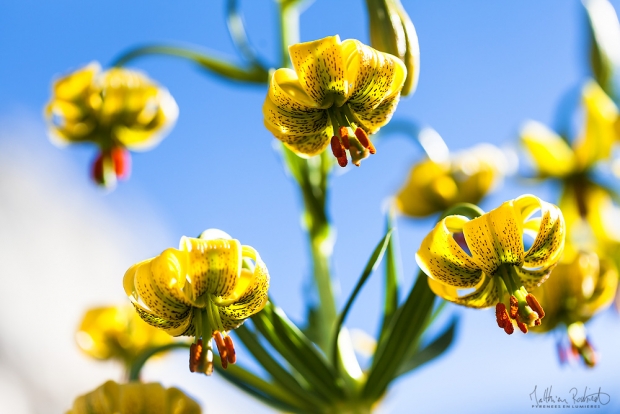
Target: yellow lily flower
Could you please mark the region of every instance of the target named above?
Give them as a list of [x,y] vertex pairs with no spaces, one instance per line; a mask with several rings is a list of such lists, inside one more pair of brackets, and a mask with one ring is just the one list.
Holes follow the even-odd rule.
[[[426,237],[416,255],[416,260],[421,269],[429,276],[428,282],[432,292],[444,299],[467,307],[486,308],[495,305],[498,325],[511,335],[515,323],[523,333],[527,333],[527,326],[539,325],[545,314],[535,297],[527,292],[544,282],[558,262],[564,247],[565,227],[561,211],[555,206],[532,195],[524,195],[514,200],[508,201],[492,211],[472,220],[460,215],[453,215],[443,218]],[[524,235],[533,239],[528,249],[524,249]],[[532,216],[539,211],[540,217]]]
[[471,149],[451,156],[449,160],[443,162],[427,159],[415,165],[410,172],[409,179],[396,197],[397,207],[406,215],[414,217],[424,217],[442,211],[455,204],[465,202],[476,204],[501,181],[506,172],[508,161],[501,149],[489,144],[482,144]]
[[263,108],[265,126],[280,141],[298,155],[308,157],[319,154],[331,144],[332,150],[340,166],[346,166],[348,149],[353,163],[358,166],[362,160],[376,151],[368,136],[389,122],[397,106],[407,73],[404,63],[395,56],[380,52],[353,39],[341,41],[338,35],[319,40],[290,46],[289,50],[294,69],[282,68],[275,71],[271,77],[269,89]]
[[[194,336],[195,340],[190,351],[190,370],[202,372],[208,375],[212,372],[212,353],[211,338],[215,339],[223,368],[236,361],[234,346],[227,332],[240,326],[247,318],[263,309],[267,301],[269,275],[266,267],[259,255],[252,247],[243,245],[220,230],[209,229],[198,238],[181,237],[179,249],[169,248],[156,257],[133,265],[126,273],[123,281],[125,290],[137,312],[147,323],[163,330],[173,336]],[[248,260],[254,262],[253,269],[249,268]]]
[[128,178],[130,171],[130,158],[128,150],[140,151],[150,149],[159,143],[176,121],[178,114],[178,108],[175,101],[165,88],[158,85],[142,73],[122,68],[112,68],[103,72],[98,63],[92,63],[56,81],[53,86],[53,95],[45,110],[52,141],[61,146],[74,143],[91,142],[99,146],[100,151],[93,163],[92,175],[96,183],[107,186],[114,186],[117,179]]
[[566,326],[569,340],[573,351],[579,354],[588,366],[596,365],[597,355],[586,337],[584,323],[601,311],[607,309],[613,302],[618,284],[618,272],[616,266],[610,261],[599,257],[596,253],[579,251],[570,262],[561,262],[553,272],[553,277],[534,291],[546,313],[546,322],[544,326],[535,327],[535,332],[547,332],[562,324]]
[[65,414],[115,414],[119,413],[126,414],[201,414],[201,409],[198,403],[176,388],[172,387],[167,389],[157,383],[142,383],[134,382],[126,384],[119,384],[113,381],[108,381],[93,391],[77,398],[74,402],[73,407]]
[[542,177],[549,177],[562,178],[587,171],[600,161],[609,159],[612,147],[617,137],[616,128],[618,117],[618,109],[612,100],[605,93],[595,81],[588,81],[582,89],[582,100],[585,113],[585,120],[582,132],[573,143],[572,147],[560,136],[543,125],[534,121],[526,122],[521,131],[521,140],[539,172]]
[[122,360],[126,365],[130,365],[140,353],[150,347],[160,346],[171,342],[171,337],[162,331],[147,324],[138,316],[131,306],[112,306],[92,308],[85,313],[76,336],[77,344],[82,351],[93,358],[101,360],[116,359]]

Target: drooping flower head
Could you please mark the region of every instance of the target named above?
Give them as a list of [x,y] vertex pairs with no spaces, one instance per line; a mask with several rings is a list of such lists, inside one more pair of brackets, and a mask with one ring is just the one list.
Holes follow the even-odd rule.
[[115,414],[119,413],[126,414],[201,414],[201,409],[198,403],[176,388],[172,387],[167,389],[157,383],[145,383],[133,382],[125,384],[119,384],[113,381],[108,381],[95,390],[79,397],[75,400],[73,406],[66,414]]
[[223,367],[236,361],[233,343],[227,332],[240,326],[247,318],[263,309],[266,303],[269,283],[269,275],[266,267],[259,255],[252,247],[243,245],[220,230],[211,229],[206,231],[198,238],[181,237],[179,249],[169,248],[156,257],[133,265],[125,274],[123,283],[126,292],[139,315],[149,324],[162,329],[172,336],[195,336],[190,353],[190,371],[210,374],[212,370],[212,355],[211,338],[215,339]]
[[501,181],[507,171],[508,159],[500,149],[490,144],[482,144],[468,150],[452,155],[446,161],[426,159],[413,166],[407,181],[396,197],[397,204],[401,212],[411,217],[424,217],[442,211],[458,203],[471,203],[476,204]]
[[562,215],[558,208],[531,195],[524,195],[474,219],[458,215],[444,217],[426,237],[416,255],[416,259],[421,269],[429,276],[428,283],[435,294],[446,300],[462,305],[475,308],[487,308],[495,305],[498,325],[510,335],[514,330],[513,323],[526,334],[528,326],[539,325],[545,314],[535,297],[528,292],[544,282],[558,262],[564,247],[565,227]]
[[45,112],[53,142],[62,145],[89,142],[96,144],[99,148],[99,152],[93,163],[92,176],[97,183],[106,186],[114,186],[117,179],[128,178],[130,171],[130,158],[128,150],[140,151],[150,149],[159,143],[176,121],[178,114],[178,108],[175,101],[165,88],[158,85],[141,72],[120,68],[112,68],[103,72],[98,63],[92,63],[58,80],[53,84],[52,97],[46,108]]
[[76,334],[76,340],[79,347],[83,352],[92,357],[100,360],[119,359],[127,365],[131,364],[139,354],[148,348],[163,345],[171,342],[171,337],[162,331],[147,324],[138,316],[130,305],[123,306],[112,306],[92,308],[86,312]]
[[595,81],[588,81],[582,89],[582,101],[585,114],[584,124],[579,135],[575,138],[571,145],[559,135],[542,124],[534,121],[528,121],[521,130],[521,140],[526,150],[531,157],[540,176],[565,179],[569,177],[585,173],[593,167],[597,162],[606,160],[610,158],[613,145],[617,139],[618,108]]
[[397,106],[407,72],[404,62],[394,56],[380,52],[353,39],[341,41],[337,35],[319,40],[292,45],[289,49],[294,69],[280,68],[271,77],[269,89],[263,108],[265,126],[277,138],[298,155],[310,157],[319,154],[330,145],[340,166],[347,166],[347,150],[354,164],[359,165],[362,159],[376,151],[368,136],[389,122]]
[[612,261],[599,257],[596,253],[580,251],[570,260],[559,263],[550,279],[534,291],[546,313],[545,324],[534,328],[534,332],[547,332],[561,326],[565,326],[570,345],[567,351],[560,342],[558,346],[561,361],[565,361],[571,353],[579,355],[588,366],[594,366],[597,361],[597,355],[587,337],[584,324],[596,314],[608,308],[613,302],[618,284],[618,270]]

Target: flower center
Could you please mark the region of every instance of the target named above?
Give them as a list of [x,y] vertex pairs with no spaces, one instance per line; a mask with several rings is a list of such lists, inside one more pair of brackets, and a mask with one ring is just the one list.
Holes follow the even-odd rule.
[[233,364],[236,363],[236,351],[231,337],[226,334],[214,298],[210,297],[207,301],[205,308],[193,307],[193,322],[195,326],[195,341],[190,347],[189,367],[191,372],[199,372],[207,375],[211,375],[213,370],[213,354],[212,339],[214,339],[220,356],[221,365],[223,369],[227,369],[229,363]]
[[334,106],[328,109],[328,112],[335,135],[331,138],[331,146],[332,152],[341,167],[345,167],[348,162],[346,152],[349,151],[353,165],[360,166],[361,160],[366,158],[371,154],[375,154],[376,150],[369,138],[365,130],[358,126],[361,124],[353,112],[349,107],[347,103],[340,107]]
[[503,329],[509,335],[514,332],[513,321],[524,334],[528,332],[528,326],[536,326],[541,324],[541,320],[545,315],[544,310],[534,295],[530,294],[521,283],[513,265],[511,264],[503,264],[498,270],[496,274],[500,278],[497,282],[497,290],[499,302],[496,306],[496,318],[498,326]]

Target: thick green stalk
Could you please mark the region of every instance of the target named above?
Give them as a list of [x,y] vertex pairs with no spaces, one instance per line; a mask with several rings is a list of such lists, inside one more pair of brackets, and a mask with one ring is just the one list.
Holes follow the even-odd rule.
[[[312,271],[319,302],[314,310],[315,313],[309,321],[310,329],[309,335],[328,356],[333,332],[333,328],[337,315],[331,279],[330,264],[333,247],[333,233],[326,213],[327,181],[328,175],[331,168],[331,161],[324,153],[309,159],[302,159],[283,146],[284,158],[287,165],[300,187],[304,204],[303,219],[304,225],[308,235],[312,259]],[[289,45],[299,43],[299,2],[282,0],[279,2],[281,37],[281,56],[282,66],[291,66],[288,49]]]

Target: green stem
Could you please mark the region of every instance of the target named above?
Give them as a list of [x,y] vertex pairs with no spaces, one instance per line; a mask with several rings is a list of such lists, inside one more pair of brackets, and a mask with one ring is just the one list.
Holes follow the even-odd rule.
[[166,55],[184,58],[192,61],[198,64],[202,67],[212,72],[230,80],[254,83],[267,83],[269,79],[269,72],[259,65],[253,64],[246,68],[237,66],[237,65],[222,59],[216,58],[205,53],[195,51],[188,48],[182,47],[159,45],[147,45],[134,48],[124,53],[113,62],[110,66],[120,67],[139,57],[150,55]]
[[300,42],[299,27],[300,12],[296,2],[291,2],[281,1],[279,5],[279,18],[281,33],[281,43],[280,47],[281,55],[281,67],[290,67],[289,46]]
[[137,357],[129,368],[128,379],[129,382],[134,381],[139,381],[140,377],[140,373],[143,367],[150,358],[156,355],[173,349],[180,348],[189,348],[191,344],[184,342],[174,342],[163,346],[149,348],[144,351]]
[[[305,227],[308,235],[313,265],[313,276],[318,295],[319,303],[316,309],[316,322],[312,338],[328,356],[334,327],[337,315],[331,279],[330,264],[333,245],[333,234],[326,212],[327,180],[331,165],[327,152],[309,159],[302,159],[283,146],[285,155],[284,159],[299,185],[302,193],[304,208],[303,215]],[[281,33],[281,66],[286,67],[291,65],[288,50],[289,45],[299,43],[299,3],[294,1],[279,1],[279,17]]]

